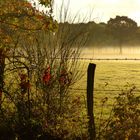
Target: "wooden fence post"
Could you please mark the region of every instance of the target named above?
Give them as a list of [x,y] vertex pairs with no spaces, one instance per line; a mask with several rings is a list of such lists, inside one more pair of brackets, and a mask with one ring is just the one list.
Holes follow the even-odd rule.
[[88,67],[87,76],[87,114],[89,118],[88,126],[89,138],[91,140],[95,140],[96,136],[95,125],[94,119],[93,106],[94,102],[93,98],[94,96],[92,95],[94,95],[93,91],[94,87],[94,76],[96,65],[97,64],[94,64],[90,63]]

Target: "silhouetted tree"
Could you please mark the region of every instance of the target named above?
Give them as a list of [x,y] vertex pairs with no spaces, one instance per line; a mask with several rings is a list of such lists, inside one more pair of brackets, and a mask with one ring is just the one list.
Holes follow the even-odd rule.
[[122,54],[122,47],[124,40],[128,39],[132,39],[132,38],[136,32],[137,30],[137,23],[131,19],[126,16],[116,16],[114,19],[112,18],[111,17],[107,24],[107,26],[110,32],[114,37],[118,39],[120,48],[120,54]]

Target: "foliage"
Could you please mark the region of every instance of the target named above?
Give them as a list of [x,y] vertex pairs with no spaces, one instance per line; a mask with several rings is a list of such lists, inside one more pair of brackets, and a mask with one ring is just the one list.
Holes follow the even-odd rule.
[[[7,129],[3,129],[3,124],[0,125],[1,129],[0,133],[4,133],[1,130],[5,130],[5,133],[9,133],[9,129],[12,136],[22,140],[39,139],[49,139],[53,138],[58,139],[68,139],[78,137],[84,137],[83,134],[86,134],[86,119],[82,118],[87,116],[82,113],[82,106],[80,106],[80,97],[76,97],[76,99],[71,98],[70,90],[70,86],[80,79],[82,75],[77,69],[79,66],[77,62],[80,53],[79,48],[85,43],[87,35],[84,34],[83,30],[79,29],[77,33],[72,36],[73,32],[69,25],[63,26],[59,25],[57,32],[52,32],[56,27],[54,22],[50,14],[46,15],[37,11],[32,7],[26,8],[26,5],[25,1],[13,1],[13,4],[18,5],[13,7],[13,11],[9,11],[10,15],[8,19],[4,17],[4,12],[2,16],[4,23],[2,24],[3,32],[2,31],[4,37],[11,37],[12,40],[8,40],[7,46],[10,47],[8,55],[7,47],[5,50],[5,39],[0,39],[4,42],[1,43],[2,54],[6,50],[6,55],[4,54],[2,58],[4,63],[1,63],[2,70],[1,75],[2,79],[2,83],[0,95],[1,95],[0,108],[0,118]],[[46,4],[47,1],[40,1],[41,4]],[[21,9],[20,13],[12,14],[12,13],[16,12]],[[9,4],[7,0],[7,3],[1,3],[6,7],[4,4]],[[8,137],[2,135],[1,139],[5,139],[2,137]],[[22,2],[25,2],[25,5],[22,5]],[[2,10],[7,12],[9,10]],[[79,107],[74,109],[75,106]],[[79,46],[76,48],[73,46]]]
[[[18,77],[18,71],[19,65],[16,66],[15,62],[11,61],[14,56],[15,56],[17,47],[21,47],[21,43],[24,39],[30,41],[36,39],[34,38],[38,33],[38,32],[43,30],[47,31],[54,31],[56,28],[56,24],[52,18],[51,13],[52,15],[51,2],[53,1],[46,1],[40,4],[45,4],[50,10],[45,13],[40,12],[28,2],[24,0],[9,0],[3,1],[0,2],[0,25],[1,23],[0,30],[0,54],[1,52],[0,59],[0,118],[1,120],[0,131],[1,134],[0,139],[14,139],[15,136],[21,139],[34,139],[38,137],[44,132],[44,127],[45,123],[43,118],[45,114],[44,106],[38,104],[39,98],[35,100],[35,94],[33,98],[30,98],[30,94],[31,84],[29,80],[29,73],[25,73],[28,71],[28,66],[24,72],[20,72]],[[7,80],[6,72],[7,72],[6,68],[11,66],[11,62],[14,67],[10,67],[15,70],[11,70],[10,74],[15,75],[17,79],[11,78],[12,82]],[[4,135],[8,133],[9,135]],[[10,134],[12,137],[10,138]]]
[[[60,23],[63,24],[65,27],[65,25],[70,24],[71,27],[74,33],[76,32],[75,28],[73,27],[79,28],[83,27],[84,31],[87,32],[88,32],[88,39],[86,45],[89,46],[93,47],[110,46],[114,46],[127,45],[129,46],[134,45],[139,45],[140,43],[139,39],[140,35],[140,27],[138,27],[136,22],[128,17],[122,16],[115,16],[119,18],[110,19],[107,24],[105,23],[95,23],[94,21],[90,21],[86,23],[74,23],[76,24],[68,23]],[[122,27],[120,23],[124,21],[123,20],[125,21],[127,25],[123,24],[125,25],[122,24]],[[116,21],[116,25],[115,23]],[[118,26],[120,25],[120,27]]]
[[106,124],[103,132],[102,132],[104,139],[117,140],[125,139],[132,140],[132,139],[136,140],[140,138],[140,101],[140,96],[135,95],[135,86],[134,86],[129,90],[124,91],[117,97],[116,98],[116,102],[113,108],[112,113],[109,119],[108,121],[107,119],[107,124]]
[[120,47],[123,43],[123,41],[129,38],[133,39],[132,38],[132,37],[135,33],[137,29],[137,23],[131,19],[125,16],[115,16],[117,17],[113,19],[111,18],[108,22],[108,24],[107,24],[110,30],[110,31],[114,37],[116,37],[119,41]]
[[[51,15],[52,11],[51,10],[46,12],[47,13],[43,13],[39,11],[28,2],[24,0],[19,1],[19,0],[8,0],[4,1],[1,1],[0,6],[1,6],[0,11],[0,21],[1,25],[0,30],[0,36],[1,47],[4,46],[10,46],[18,40],[16,39],[20,37],[22,38],[26,37],[26,39],[29,38],[29,34],[31,38],[31,35],[40,30],[54,30],[55,28],[55,24],[53,20]],[[51,1],[44,1],[44,3],[41,3],[46,5],[46,7],[51,8],[50,5]]]
[[2,91],[4,81],[3,81],[5,65],[5,58],[10,57],[11,57],[10,49],[18,47],[20,44],[19,45],[19,40],[25,39],[32,40],[37,33],[37,32],[43,30],[50,31],[52,30],[53,32],[56,28],[56,24],[51,15],[52,15],[52,9],[51,5],[52,1],[43,1],[46,3],[44,3],[50,10],[45,13],[43,13],[39,11],[34,7],[28,1],[24,0],[5,0],[7,1],[1,0],[0,5],[0,25],[1,23],[0,30],[0,55],[1,53],[0,60],[0,91]]
[[[49,36],[44,32],[40,32],[35,40],[29,42],[28,40],[22,40],[20,47],[11,49],[13,56],[8,59],[5,70],[5,79],[4,77],[5,85],[3,91],[1,106],[3,111],[1,111],[2,119],[4,114],[5,119],[9,120],[8,116],[11,116],[11,120],[9,126],[12,130],[15,135],[21,139],[35,139],[43,137],[53,137],[67,139],[73,138],[78,136],[83,138],[83,135],[87,130],[82,128],[86,127],[86,114],[82,114],[83,109],[80,105],[80,97],[76,97],[76,99],[71,99],[70,88],[81,76],[81,72],[76,71],[77,64],[77,60],[78,52],[75,48],[71,48],[71,45],[76,43],[76,40],[64,45],[63,41],[67,41],[57,37],[62,37],[56,33],[53,37],[51,32]],[[71,40],[66,36],[62,36],[66,39]],[[56,39],[62,43],[55,42]],[[74,110],[74,105],[76,107]],[[57,43],[57,47],[55,43]],[[67,45],[70,44],[70,46]],[[10,102],[10,104],[7,103]]]
[[135,29],[136,31],[137,25],[137,23],[131,19],[125,16],[117,16],[113,19],[111,18],[108,22],[108,26],[109,26],[113,29],[111,30],[115,30],[116,36],[119,36],[122,32],[123,34],[123,35],[131,32],[132,33]]

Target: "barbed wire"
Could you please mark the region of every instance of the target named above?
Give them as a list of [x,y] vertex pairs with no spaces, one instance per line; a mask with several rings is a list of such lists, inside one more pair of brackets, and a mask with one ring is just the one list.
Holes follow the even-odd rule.
[[85,60],[99,60],[97,61],[104,60],[122,60],[122,61],[126,60],[130,61],[128,60],[136,61],[134,60],[139,61],[140,61],[140,58],[78,58],[76,59]]
[[[119,90],[115,89],[117,90],[111,89],[100,89],[102,90],[98,89],[94,89],[94,91],[101,92],[123,92],[125,90],[121,89],[123,90],[117,89]],[[87,89],[77,88],[69,88],[70,90],[77,91],[86,92]],[[133,91],[138,92],[140,93],[140,90],[136,89]]]
[[[80,57],[76,58],[66,58],[70,60],[72,59],[83,60],[100,60],[98,61],[103,60],[120,60],[124,61],[125,60],[130,61],[128,60],[136,61],[134,60],[139,61],[140,61],[140,58],[89,58],[83,57]],[[58,59],[62,59],[60,58],[55,58]]]

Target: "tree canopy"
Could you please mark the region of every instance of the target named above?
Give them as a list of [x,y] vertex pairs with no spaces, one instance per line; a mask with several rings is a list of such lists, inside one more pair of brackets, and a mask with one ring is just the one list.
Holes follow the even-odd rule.
[[52,17],[52,0],[39,0],[40,4],[41,4],[48,8],[50,10],[48,10],[44,13],[39,11],[34,7],[31,4],[31,3],[25,0],[1,0],[0,5],[0,25],[1,23],[0,30],[0,41],[1,47],[8,46],[6,45],[10,46],[16,38],[20,36],[24,37],[33,33],[37,32],[38,31],[45,30],[47,31],[56,29],[55,22]]
[[128,39],[133,37],[137,29],[137,23],[131,19],[126,16],[117,16],[113,19],[112,17],[108,22],[107,25],[112,35],[113,36],[117,38],[119,42],[120,48],[120,53],[122,53],[122,47],[121,47],[123,43],[124,40]]
[[124,36],[126,37],[129,33],[129,36],[135,32],[137,28],[137,23],[131,19],[125,16],[117,16],[113,19],[112,17],[108,22],[108,24],[107,22],[109,28],[110,28],[112,33],[114,33],[114,36],[119,37],[124,37]]
[[[78,31],[76,30],[83,26],[82,30],[85,32],[88,32],[88,40],[86,45],[89,46],[114,46],[119,47],[123,45],[127,45],[130,46],[135,45],[139,45],[140,43],[140,39],[139,41],[140,35],[140,27],[138,27],[137,23],[133,20],[128,17],[124,16],[116,16],[116,18],[112,19],[112,18],[107,22],[109,23],[96,23],[93,21],[91,21],[87,23],[82,23],[75,24],[65,23],[61,24],[64,26],[67,24],[69,24],[69,26],[73,27],[72,29],[74,33],[72,34],[74,34]],[[74,32],[74,28],[75,26],[75,30]]]

